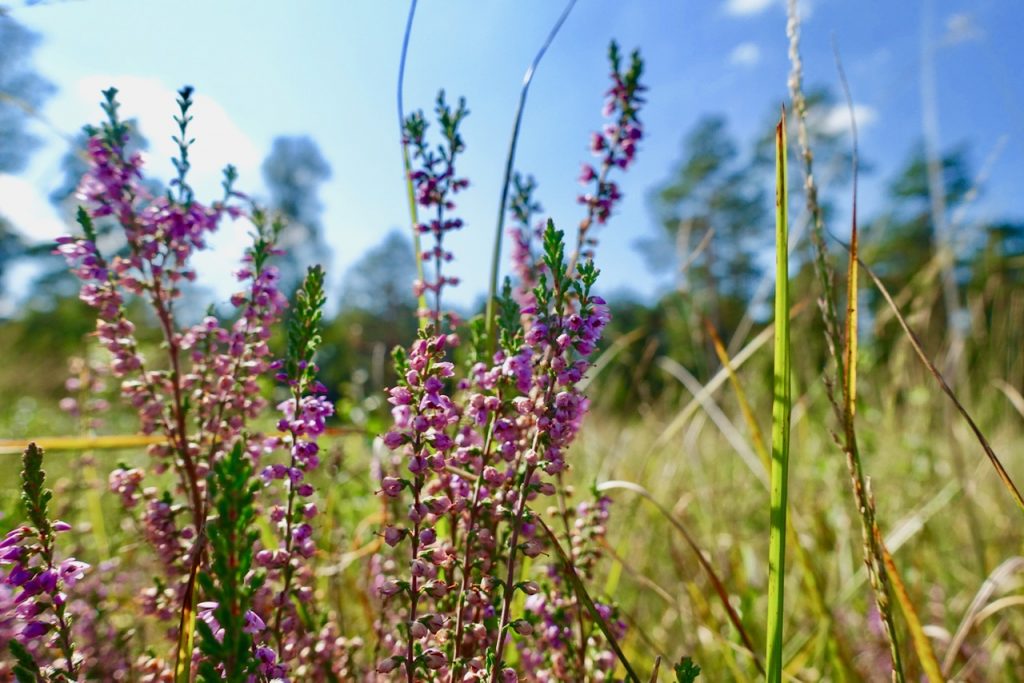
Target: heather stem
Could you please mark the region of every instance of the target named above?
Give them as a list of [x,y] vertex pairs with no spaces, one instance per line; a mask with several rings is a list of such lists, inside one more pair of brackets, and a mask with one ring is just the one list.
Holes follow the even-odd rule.
[[[419,595],[418,578],[414,569],[410,577],[410,609],[407,627],[407,652],[406,663],[407,679],[409,683],[415,683],[415,661],[414,640],[411,627],[416,620]],[[417,513],[414,517],[411,539],[412,550],[411,554],[413,562],[417,559],[419,548],[420,518],[419,512],[422,488],[424,483],[422,475],[416,475],[413,488],[414,498],[414,509]]]
[[[57,621],[58,644],[65,659],[65,667],[75,681],[77,679],[77,666],[74,661],[74,647],[69,623],[66,617],[66,602],[55,606],[54,610]],[[41,532],[40,537],[42,541],[42,554],[48,570],[56,572],[53,557],[53,536],[44,537]]]
[[[559,472],[557,476],[558,481],[557,494],[559,505],[559,515],[562,521],[566,539],[567,547],[572,548],[572,543],[566,492],[564,481],[563,472]],[[572,599],[575,603],[580,633],[580,650],[578,654],[578,670],[582,675],[585,665],[587,635],[583,613],[581,609],[578,597],[575,590],[572,594]]]
[[476,515],[478,511],[480,495],[483,483],[483,473],[488,464],[491,446],[493,441],[493,430],[496,419],[496,414],[491,416],[484,445],[480,471],[475,482],[472,500],[469,510],[469,519],[465,537],[465,542],[462,565],[462,579],[458,596],[456,602],[456,621],[455,640],[452,661],[452,667],[449,679],[450,683],[455,683],[457,675],[461,668],[459,660],[461,650],[464,627],[465,594],[469,587],[472,544],[472,539],[476,524]]
[[[274,633],[279,652],[283,650],[283,635],[281,630],[284,608],[288,601],[294,572],[294,567],[292,561],[295,489],[295,485],[289,476],[288,481],[288,492],[285,535],[285,551],[286,563],[283,568],[283,587],[278,597],[274,623]],[[296,466],[295,446],[298,442],[298,435],[294,429],[289,429],[292,447],[289,465],[289,470],[293,470]],[[292,397],[298,412],[302,395],[298,385],[295,385]]]
[[503,594],[503,603],[498,632],[498,640],[491,677],[491,683],[497,683],[500,672],[510,619],[511,604],[513,595],[513,584],[515,577],[515,565],[518,540],[526,505],[526,490],[535,468],[529,465],[525,469],[523,480],[519,490],[519,498],[511,535],[506,577]]
[[161,325],[168,348],[168,353],[171,366],[171,378],[173,397],[173,411],[174,427],[177,431],[177,446],[187,478],[189,493],[192,503],[193,527],[198,531],[202,526],[205,518],[204,505],[199,484],[199,478],[193,458],[189,455],[186,422],[186,410],[183,403],[181,387],[180,351],[174,330],[172,312],[162,301],[159,282],[154,278],[153,305]]

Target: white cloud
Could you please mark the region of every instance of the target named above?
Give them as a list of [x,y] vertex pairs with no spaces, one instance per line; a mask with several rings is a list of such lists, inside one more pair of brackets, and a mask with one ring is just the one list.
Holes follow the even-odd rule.
[[726,12],[731,15],[744,17],[759,14],[777,2],[777,0],[727,0],[726,5]]
[[[847,132],[851,129],[849,108],[844,104],[832,106],[828,111],[823,114],[820,123],[821,130],[827,134],[838,134]],[[853,109],[858,131],[862,131],[873,125],[878,119],[878,110],[868,105],[855,103]]]
[[946,32],[942,39],[942,43],[951,45],[978,40],[984,37],[984,32],[977,24],[973,15],[969,13],[956,13],[947,17],[946,22]]
[[0,174],[0,214],[14,225],[19,232],[33,242],[49,241],[67,232],[67,228],[40,189],[25,179],[7,174]]
[[761,58],[761,52],[759,46],[752,42],[745,42],[736,46],[731,52],[729,56],[729,62],[734,65],[744,67],[752,67],[758,64]]
[[[725,13],[738,18],[747,18],[757,16],[774,6],[786,10],[787,0],[725,0]],[[818,0],[797,0],[797,11],[802,22],[810,19]]]
[[[79,80],[74,87],[76,94],[87,102],[96,103],[101,99],[100,92],[112,85],[118,89],[119,113],[123,119],[137,118],[141,133],[149,140],[149,148],[145,157],[147,172],[167,180],[175,173],[169,159],[177,155],[177,147],[170,137],[177,132],[172,117],[178,113],[176,90],[156,78],[125,75],[92,75]],[[259,149],[216,100],[200,92],[194,96],[194,104],[190,111],[194,118],[189,127],[189,136],[196,139],[189,156],[192,167],[190,173],[191,183],[201,198],[210,199],[218,196],[222,170],[227,164],[235,164],[250,190],[257,176],[261,155]]]

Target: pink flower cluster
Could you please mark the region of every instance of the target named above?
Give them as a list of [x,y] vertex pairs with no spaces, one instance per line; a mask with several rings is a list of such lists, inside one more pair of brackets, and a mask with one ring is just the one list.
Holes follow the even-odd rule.
[[41,531],[29,526],[19,526],[8,532],[0,543],[0,566],[6,567],[3,583],[14,595],[9,606],[20,627],[12,636],[21,644],[32,649],[55,648],[66,657],[63,666],[69,670],[77,669],[79,661],[66,661],[70,655],[70,623],[65,613],[68,599],[65,589],[72,587],[84,577],[89,565],[72,557],[57,562],[53,554],[54,535],[71,530],[70,525],[60,521],[50,524],[50,530]]
[[107,387],[105,376],[110,373],[107,366],[97,361],[72,356],[69,360],[69,376],[64,385],[70,395],[62,399],[59,404],[61,410],[80,420],[84,429],[91,430],[101,427],[104,423],[98,416],[111,408],[109,402],[103,397]]
[[[552,682],[566,680],[611,680],[616,666],[615,656],[598,630],[577,632],[588,616],[584,608],[577,599],[565,569],[560,565],[551,563],[541,589],[525,600],[526,619],[535,635],[533,640],[520,642],[519,655],[531,681]],[[583,581],[595,579],[596,564],[603,553],[600,543],[605,537],[611,502],[606,496],[593,501],[580,502],[575,511],[568,511],[565,519],[570,545],[569,552],[574,570]],[[596,606],[603,619],[611,627],[616,638],[620,639],[625,635],[626,625],[619,619],[615,606],[597,601]]]
[[[523,556],[537,557],[548,545],[529,507],[531,502],[557,493],[561,473],[567,469],[566,453],[578,431],[589,402],[577,389],[609,315],[603,300],[589,293],[589,281],[569,294],[564,261],[556,268],[562,280],[533,306],[523,309],[518,333],[505,336],[513,343],[495,353],[490,363],[478,362],[468,368],[465,379],[458,380],[456,366],[446,358],[450,343],[444,335],[426,335],[412,344],[407,357],[399,355],[396,368],[402,381],[388,392],[394,424],[382,442],[397,455],[396,470],[382,479],[381,490],[387,500],[409,502],[404,512],[395,504],[396,521],[382,532],[387,546],[408,549],[408,571],[378,578],[377,590],[388,605],[386,614],[398,619],[383,639],[389,654],[379,662],[378,671],[385,674],[403,668],[410,679],[475,680],[486,673],[485,653],[495,649],[502,680],[516,680],[516,673],[501,661],[510,632],[525,638],[531,632],[528,622],[511,614],[513,593],[531,588],[516,587]],[[548,242],[562,237],[549,227]],[[445,644],[454,641],[454,650],[447,654]]]
[[641,94],[647,89],[640,82],[644,64],[637,51],[632,52],[629,68],[623,68],[618,47],[613,41],[609,49],[612,85],[606,94],[606,101],[603,112],[604,116],[611,119],[602,130],[591,134],[590,150],[599,160],[597,166],[587,163],[582,164],[579,180],[584,186],[593,185],[592,189],[578,196],[578,202],[587,207],[587,214],[580,226],[580,246],[593,246],[593,238],[584,239],[586,233],[594,223],[603,224],[607,222],[615,206],[622,196],[617,184],[607,178],[614,167],[626,171],[634,162],[638,144],[643,136],[643,128],[637,114],[644,101]]

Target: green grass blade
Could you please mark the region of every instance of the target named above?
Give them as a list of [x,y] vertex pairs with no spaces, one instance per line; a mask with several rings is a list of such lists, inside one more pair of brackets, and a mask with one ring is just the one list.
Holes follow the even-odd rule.
[[779,683],[782,679],[785,556],[787,519],[788,471],[791,404],[788,263],[788,204],[786,134],[786,116],[784,108],[776,129],[776,279],[775,308],[774,391],[772,427],[772,448],[770,506],[769,573],[769,600],[767,626],[766,680],[772,683]]

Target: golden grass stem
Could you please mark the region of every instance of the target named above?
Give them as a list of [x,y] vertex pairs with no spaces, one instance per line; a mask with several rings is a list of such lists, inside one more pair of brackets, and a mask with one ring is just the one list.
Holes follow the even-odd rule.
[[897,567],[882,538],[876,527],[876,535],[875,542],[881,551],[885,567],[891,581],[897,601],[908,624],[912,642],[919,659],[921,666],[929,681],[933,683],[940,683],[946,681],[944,677],[928,636],[925,634],[923,625],[911,600],[907,589],[903,582]]

